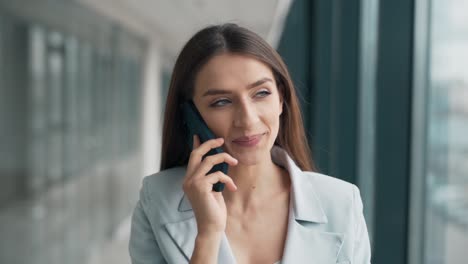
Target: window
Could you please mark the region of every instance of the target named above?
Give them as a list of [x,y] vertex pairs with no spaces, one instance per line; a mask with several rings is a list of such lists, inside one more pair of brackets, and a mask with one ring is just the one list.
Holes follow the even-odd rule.
[[468,2],[461,0],[432,0],[429,46],[429,56],[427,120],[427,140],[424,201],[425,213],[423,263],[434,264],[453,264],[466,262],[465,251],[468,243],[468,99],[468,19],[465,14],[468,9]]

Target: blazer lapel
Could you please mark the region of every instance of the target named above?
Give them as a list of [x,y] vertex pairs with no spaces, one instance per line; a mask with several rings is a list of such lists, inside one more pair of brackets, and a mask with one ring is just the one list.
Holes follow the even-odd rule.
[[[290,209],[287,235],[281,263],[286,264],[315,263],[319,264],[336,263],[344,238],[343,234],[321,231],[320,227],[328,221],[325,215],[319,206],[318,200],[313,196],[313,192],[303,193],[304,197],[297,194],[293,195],[290,201]],[[300,206],[302,198],[307,197],[311,198],[310,208],[320,209],[317,211],[313,211]]]
[[291,180],[291,193],[289,218],[287,235],[281,264],[315,263],[319,264],[332,263],[336,263],[343,241],[344,235],[339,233],[324,232],[323,224],[328,223],[328,219],[314,190],[314,186],[309,175],[307,175],[301,170],[284,150],[274,145],[272,152],[272,159],[279,165],[288,170]]

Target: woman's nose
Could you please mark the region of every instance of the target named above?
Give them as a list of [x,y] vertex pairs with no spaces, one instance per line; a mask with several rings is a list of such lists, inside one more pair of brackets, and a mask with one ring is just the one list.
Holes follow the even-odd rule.
[[236,127],[249,128],[253,127],[257,123],[259,119],[258,115],[257,110],[253,104],[249,103],[242,103],[237,107],[236,112],[234,116],[234,124]]

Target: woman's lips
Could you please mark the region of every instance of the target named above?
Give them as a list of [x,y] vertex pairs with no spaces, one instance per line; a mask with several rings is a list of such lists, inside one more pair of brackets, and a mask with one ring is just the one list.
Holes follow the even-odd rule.
[[252,147],[258,144],[264,134],[261,134],[257,135],[249,137],[245,137],[239,138],[233,141],[235,143],[241,146],[246,147]]

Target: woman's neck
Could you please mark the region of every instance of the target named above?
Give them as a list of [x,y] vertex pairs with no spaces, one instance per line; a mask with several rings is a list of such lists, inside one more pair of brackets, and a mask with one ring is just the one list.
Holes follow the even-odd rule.
[[228,174],[231,177],[238,188],[234,193],[228,190],[223,191],[223,196],[228,208],[234,208],[238,211],[245,212],[253,209],[260,208],[268,201],[282,193],[290,190],[290,178],[287,171],[278,166],[271,159],[258,163],[254,165],[246,166],[240,163],[238,165],[229,167]]

